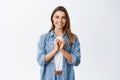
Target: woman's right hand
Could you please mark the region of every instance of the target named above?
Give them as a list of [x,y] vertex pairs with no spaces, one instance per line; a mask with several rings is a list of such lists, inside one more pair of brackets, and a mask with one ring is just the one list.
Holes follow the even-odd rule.
[[55,39],[54,42],[54,49],[50,52],[46,54],[45,59],[46,62],[49,62],[59,49],[59,45],[58,42],[59,44],[59,39]]
[[59,49],[59,41],[60,43],[59,39],[55,39],[54,42],[54,49],[56,53]]

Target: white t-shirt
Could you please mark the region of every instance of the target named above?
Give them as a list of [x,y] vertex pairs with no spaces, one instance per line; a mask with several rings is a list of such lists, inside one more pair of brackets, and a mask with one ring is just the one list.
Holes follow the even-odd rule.
[[[55,62],[55,66],[56,72],[58,70],[62,70],[63,58],[63,53],[62,55],[61,51],[59,51],[55,54],[54,58]],[[62,36],[58,36],[55,38],[59,38],[58,39],[62,38]]]

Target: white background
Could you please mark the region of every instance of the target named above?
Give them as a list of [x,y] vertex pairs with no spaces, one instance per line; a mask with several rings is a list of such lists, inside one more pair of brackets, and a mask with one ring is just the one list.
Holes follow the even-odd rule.
[[41,0],[0,0],[0,80],[39,80],[39,76],[40,74],[39,70],[39,66],[36,59],[37,53],[37,42],[39,38],[39,37],[42,33],[46,33],[50,28],[51,25],[50,18],[52,12],[55,7],[60,5],[65,6],[68,11],[70,17],[71,23],[71,27],[73,32],[78,35],[81,45],[81,64],[77,67],[75,67],[75,76],[76,80],[120,80],[120,1],[118,0],[75,0]]

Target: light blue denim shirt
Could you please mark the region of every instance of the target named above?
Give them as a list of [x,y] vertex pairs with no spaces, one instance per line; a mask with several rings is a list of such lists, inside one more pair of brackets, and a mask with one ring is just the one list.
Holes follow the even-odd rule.
[[[55,80],[55,67],[54,58],[53,58],[48,62],[49,63],[45,62],[45,55],[51,51],[52,51],[54,46],[52,45],[54,45],[53,42],[56,37],[53,30],[49,32],[41,35],[39,41],[38,41],[37,56],[37,60],[40,66],[40,80]],[[80,63],[81,56],[80,53],[80,43],[77,37],[74,41],[74,44],[72,45],[69,44],[68,37],[66,33],[63,33],[65,34],[61,37],[65,39],[66,43],[65,47],[64,47],[72,56],[72,61],[71,63],[69,62],[64,58],[63,59],[63,63],[62,70],[61,79],[64,80],[75,80],[75,78],[73,66],[78,66]]]

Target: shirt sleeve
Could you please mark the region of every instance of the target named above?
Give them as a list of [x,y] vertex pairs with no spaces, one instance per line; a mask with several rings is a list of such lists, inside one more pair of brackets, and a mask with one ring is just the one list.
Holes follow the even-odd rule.
[[37,60],[39,65],[43,66],[48,63],[45,62],[45,57],[46,53],[45,48],[45,36],[47,35],[44,34],[40,36],[37,47]]
[[80,64],[81,60],[80,61],[81,57],[80,48],[80,43],[78,39],[77,37],[73,45],[72,46],[71,50],[72,62],[67,62],[72,65],[77,66]]

